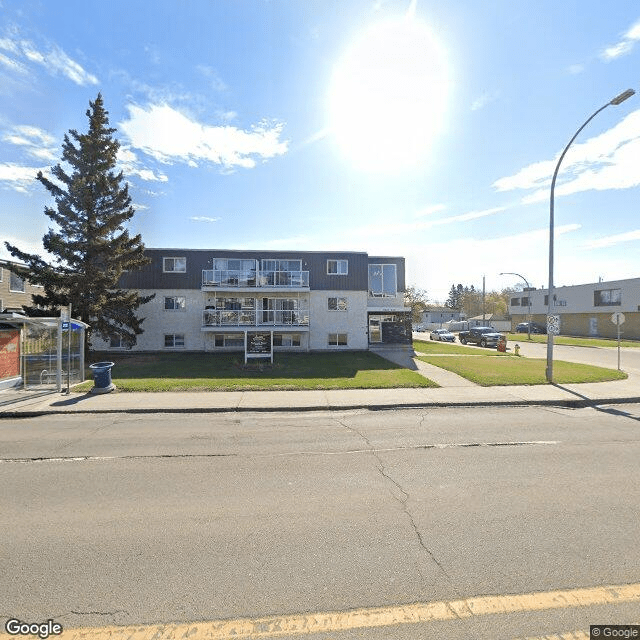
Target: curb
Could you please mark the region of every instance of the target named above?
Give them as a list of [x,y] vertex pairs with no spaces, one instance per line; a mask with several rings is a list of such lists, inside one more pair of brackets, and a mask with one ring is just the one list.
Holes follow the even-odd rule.
[[131,414],[151,414],[166,413],[170,414],[235,413],[253,413],[340,411],[363,410],[377,411],[440,408],[503,407],[549,406],[563,408],[586,408],[612,404],[631,404],[640,403],[640,397],[631,397],[623,398],[576,399],[522,400],[459,402],[449,402],[441,401],[418,403],[376,404],[328,405],[316,405],[300,407],[234,407],[144,408],[126,408],[74,410],[47,409],[0,412],[0,419],[34,418],[49,415],[67,415],[112,414],[124,413]]

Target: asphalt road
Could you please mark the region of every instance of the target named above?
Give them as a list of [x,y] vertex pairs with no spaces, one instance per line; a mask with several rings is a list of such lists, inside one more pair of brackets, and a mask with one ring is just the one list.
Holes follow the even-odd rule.
[[[29,621],[58,620],[65,628],[182,623],[276,616],[276,627],[293,614],[315,621],[314,634],[284,634],[289,638],[489,638],[509,640],[572,632],[600,622],[640,622],[639,601],[610,604],[575,602],[574,589],[597,589],[607,585],[634,585],[640,599],[640,486],[638,478],[640,405],[575,410],[527,408],[276,414],[65,416],[0,422],[0,539],[0,616]],[[496,604],[473,605],[474,615],[407,623],[408,604],[522,594],[513,613],[488,613]],[[539,611],[525,604],[554,589],[572,593],[553,597],[554,607]],[[336,616],[316,614],[365,609],[343,625]],[[370,628],[373,612],[383,606],[388,616],[379,628]]]

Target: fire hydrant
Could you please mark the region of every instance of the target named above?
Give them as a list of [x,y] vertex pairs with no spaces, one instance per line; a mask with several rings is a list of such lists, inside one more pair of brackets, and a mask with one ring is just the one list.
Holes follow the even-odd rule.
[[519,344],[516,344],[514,347],[514,354],[517,356],[519,356],[520,347]]

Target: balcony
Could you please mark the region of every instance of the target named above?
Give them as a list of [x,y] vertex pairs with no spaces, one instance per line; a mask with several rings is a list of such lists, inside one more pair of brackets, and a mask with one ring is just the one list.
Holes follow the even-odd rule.
[[202,270],[202,289],[251,289],[262,288],[271,290],[280,288],[288,290],[297,289],[309,290],[309,275],[308,271],[240,270]]
[[257,327],[290,326],[309,327],[309,315],[308,310],[221,310],[207,309],[203,311],[203,327]]

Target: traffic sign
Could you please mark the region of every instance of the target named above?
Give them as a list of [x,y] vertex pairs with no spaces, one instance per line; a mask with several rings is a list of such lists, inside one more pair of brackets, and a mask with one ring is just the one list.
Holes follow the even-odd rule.
[[64,330],[69,328],[69,322],[62,322],[62,327],[60,327]]
[[547,333],[554,335],[559,335],[560,331],[560,315],[547,315]]
[[611,321],[615,324],[623,324],[625,321],[625,317],[623,313],[618,311],[613,313],[611,317]]

